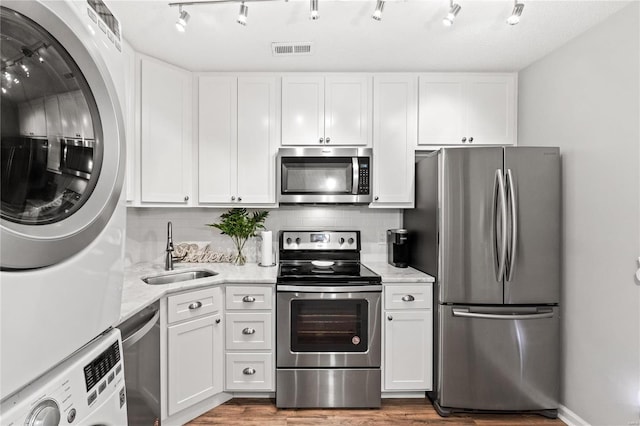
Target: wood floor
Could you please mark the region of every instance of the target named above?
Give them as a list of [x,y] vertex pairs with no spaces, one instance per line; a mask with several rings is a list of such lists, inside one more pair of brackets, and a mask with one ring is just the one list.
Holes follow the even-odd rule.
[[490,414],[478,415],[460,415],[443,418],[436,413],[428,399],[382,399],[382,409],[277,409],[273,399],[250,399],[233,399],[187,424],[189,426],[218,425],[241,426],[278,426],[301,425],[341,426],[354,425],[360,426],[377,425],[403,425],[486,426],[514,426],[518,425],[537,426],[564,425],[559,419],[553,420],[536,415],[494,415]]

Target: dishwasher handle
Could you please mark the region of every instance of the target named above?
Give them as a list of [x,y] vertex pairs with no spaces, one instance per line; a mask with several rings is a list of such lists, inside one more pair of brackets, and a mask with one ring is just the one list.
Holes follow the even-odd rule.
[[159,319],[160,312],[161,311],[157,310],[151,319],[143,325],[137,330],[125,339],[122,342],[123,350],[126,350],[130,348],[143,338],[153,327]]

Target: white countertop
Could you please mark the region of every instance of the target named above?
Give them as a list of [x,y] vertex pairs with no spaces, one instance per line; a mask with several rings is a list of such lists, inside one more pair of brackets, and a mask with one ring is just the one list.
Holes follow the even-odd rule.
[[[136,313],[168,294],[180,291],[219,284],[231,284],[238,283],[275,285],[279,266],[267,267],[261,267],[254,263],[248,263],[242,266],[237,266],[227,263],[174,263],[174,272],[194,270],[205,270],[219,273],[214,276],[170,284],[158,285],[149,285],[143,282],[141,278],[167,273],[161,263],[140,263],[125,269],[120,318],[118,324],[128,319]],[[412,268],[397,268],[383,262],[366,262],[365,265],[381,276],[383,283],[419,283],[434,282],[434,278]]]

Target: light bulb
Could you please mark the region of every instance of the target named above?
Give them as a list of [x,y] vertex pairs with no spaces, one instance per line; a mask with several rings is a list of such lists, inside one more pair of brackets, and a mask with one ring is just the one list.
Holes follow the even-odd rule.
[[506,22],[510,25],[515,25],[519,23],[520,22],[520,18],[522,14],[524,6],[524,4],[520,3],[515,3],[514,8],[511,15],[508,18]]
[[242,2],[240,7],[240,11],[237,20],[238,23],[244,26],[248,25],[247,24],[248,11],[248,7]]
[[376,6],[375,10],[372,15],[372,19],[379,21],[381,21],[381,17],[384,6],[384,0],[377,0]]
[[310,19],[314,20],[318,20],[319,18],[318,4],[318,0],[310,0],[310,6],[311,10],[310,15]]
[[186,27],[190,18],[190,16],[187,11],[183,10],[181,5],[180,7],[180,13],[179,17],[176,22],[176,29],[180,32],[184,32],[186,31]]

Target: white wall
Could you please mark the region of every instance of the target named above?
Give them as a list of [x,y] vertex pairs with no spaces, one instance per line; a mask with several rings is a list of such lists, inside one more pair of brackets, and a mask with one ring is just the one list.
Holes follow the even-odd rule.
[[[174,244],[189,241],[205,242],[218,251],[231,252],[233,247],[229,237],[220,234],[218,229],[205,226],[205,224],[218,222],[220,215],[228,209],[191,208],[187,209],[171,208],[127,208],[127,225],[126,260],[128,264],[151,261],[162,261],[166,244],[167,221],[172,221]],[[399,228],[402,220],[401,211],[396,209],[383,210],[364,207],[332,207],[283,207],[272,209],[265,223],[266,229],[274,231],[274,244],[277,239],[277,230],[304,229],[314,230],[323,229],[341,229],[360,230],[362,241],[362,257],[364,261],[386,261],[386,229]],[[248,242],[246,248],[247,262],[257,262],[255,243]]]
[[637,268],[636,259],[640,255],[639,154],[640,7],[636,2],[522,71],[519,76],[519,145],[558,145],[561,149],[563,160],[563,224],[564,228],[563,315],[563,377],[562,404],[584,420],[595,425],[639,425],[640,331],[640,292],[634,274]]

